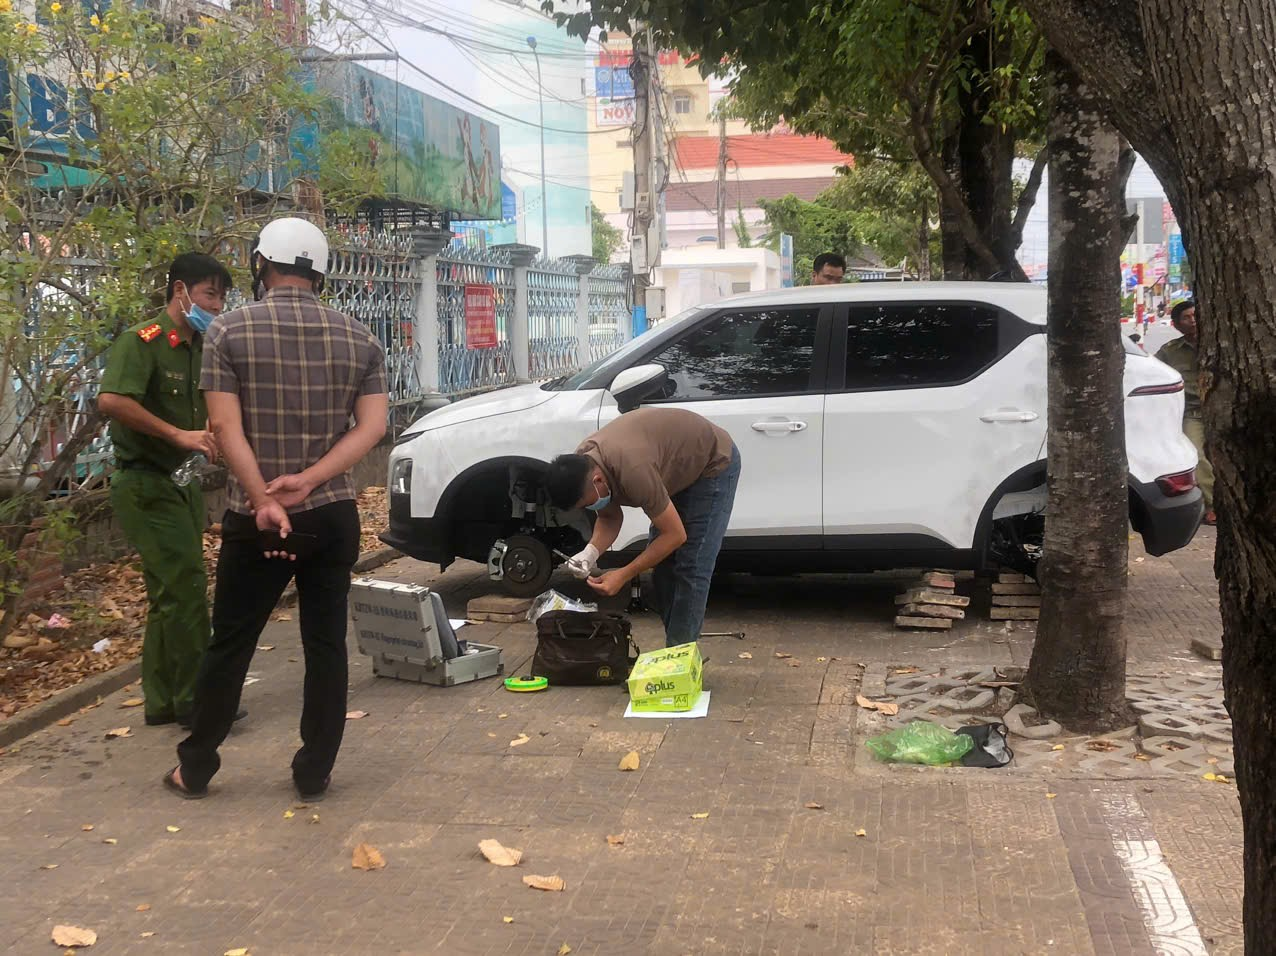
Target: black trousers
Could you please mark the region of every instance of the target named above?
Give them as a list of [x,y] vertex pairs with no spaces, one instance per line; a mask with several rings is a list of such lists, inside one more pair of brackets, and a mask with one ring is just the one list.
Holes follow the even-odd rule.
[[304,692],[300,731],[302,745],[291,762],[294,781],[303,793],[321,789],[334,764],[343,738],[347,701],[348,667],[346,640],[350,575],[359,552],[360,524],[355,502],[342,501],[289,516],[294,530],[317,537],[313,552],[294,561],[264,558],[253,517],[228,511],[223,518],[223,538],[217,566],[211,640],[197,680],[191,734],[177,746],[183,782],[191,790],[203,789],[220,767],[218,749],[231,729],[243,684],[261,633],[286,586],[295,575],[305,664]]

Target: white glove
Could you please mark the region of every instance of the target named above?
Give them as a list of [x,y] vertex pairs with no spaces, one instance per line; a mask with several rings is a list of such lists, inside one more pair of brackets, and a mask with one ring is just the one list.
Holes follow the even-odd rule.
[[570,558],[565,564],[569,572],[578,579],[584,580],[594,574],[596,563],[601,553],[591,544],[587,544],[583,550]]

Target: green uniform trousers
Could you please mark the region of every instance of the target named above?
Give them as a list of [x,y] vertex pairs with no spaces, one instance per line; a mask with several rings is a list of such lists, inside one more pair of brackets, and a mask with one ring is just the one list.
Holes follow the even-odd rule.
[[148,597],[148,615],[142,655],[142,677],[146,717],[156,719],[187,717],[192,712],[194,690],[201,659],[209,643],[210,629],[202,536],[206,519],[201,491],[197,482],[179,488],[166,473],[139,469],[117,470],[110,485],[113,509],[130,543],[140,553]]
[[1214,510],[1213,496],[1214,484],[1214,476],[1212,466],[1206,457],[1205,446],[1205,433],[1202,419],[1197,417],[1185,417],[1183,424],[1184,433],[1195,446],[1199,456],[1199,460],[1196,470],[1197,483],[1201,490],[1204,498],[1204,506],[1207,511]]

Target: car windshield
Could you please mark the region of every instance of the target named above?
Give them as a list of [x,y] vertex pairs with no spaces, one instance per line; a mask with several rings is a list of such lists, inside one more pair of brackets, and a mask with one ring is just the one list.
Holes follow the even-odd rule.
[[635,353],[645,349],[653,343],[656,336],[663,336],[675,326],[701,313],[703,309],[698,306],[687,310],[672,318],[661,323],[607,355],[576,372],[550,381],[542,385],[542,389],[559,391],[578,390],[597,377],[609,380],[617,372],[627,366],[629,360]]

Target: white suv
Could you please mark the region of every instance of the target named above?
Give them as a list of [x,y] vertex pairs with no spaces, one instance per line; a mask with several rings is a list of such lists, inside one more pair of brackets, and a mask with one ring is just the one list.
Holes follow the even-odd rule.
[[[634,404],[665,404],[692,409],[728,430],[740,450],[744,467],[719,568],[771,572],[1006,565],[1033,570],[1044,528],[1047,389],[1046,292],[1037,286],[1007,283],[861,283],[748,294],[701,307],[663,324],[569,378],[493,391],[431,412],[409,427],[394,446],[389,463],[390,525],[382,540],[414,557],[446,565],[459,556],[485,562],[513,594],[537,594],[563,555],[578,551],[590,528],[588,514],[550,508],[539,482],[546,463]],[[1130,345],[1124,375],[1131,523],[1153,555],[1187,545],[1200,523],[1204,506],[1195,482],[1196,451],[1182,432],[1183,384],[1179,373]],[[643,513],[627,509],[617,551],[641,549],[649,529]]]

